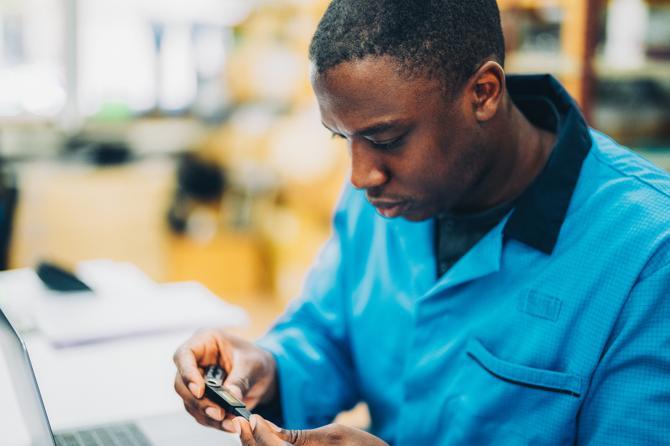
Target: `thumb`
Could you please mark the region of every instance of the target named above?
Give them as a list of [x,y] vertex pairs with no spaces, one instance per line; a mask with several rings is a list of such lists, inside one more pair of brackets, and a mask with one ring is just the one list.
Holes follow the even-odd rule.
[[242,401],[250,389],[253,384],[250,377],[251,375],[251,371],[239,366],[233,368],[223,384],[236,398]]
[[[293,446],[293,445],[284,441],[279,435],[282,429],[258,415],[252,415],[249,421],[252,437],[253,435],[253,443],[249,441],[241,443],[245,444],[254,444],[258,446]],[[241,440],[244,440],[241,435]],[[242,433],[244,434],[244,428]]]
[[261,429],[260,426],[264,424],[268,426],[272,431],[272,433],[281,439],[283,445],[300,446],[320,445],[325,444],[319,430],[292,430],[280,428],[270,421],[261,419],[263,421],[257,423],[257,429]]
[[279,428],[266,421],[275,431],[277,436],[290,445],[297,446],[347,445],[388,446],[384,441],[366,432],[348,427],[338,424],[330,424],[319,428],[308,430],[287,430]]

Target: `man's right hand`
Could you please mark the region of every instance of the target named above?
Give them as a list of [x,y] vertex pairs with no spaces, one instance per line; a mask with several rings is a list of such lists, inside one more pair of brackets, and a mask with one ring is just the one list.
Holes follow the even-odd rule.
[[243,417],[237,417],[234,421],[236,432],[240,435],[240,439],[243,446],[389,446],[386,442],[364,431],[339,424],[331,424],[320,428],[309,430],[289,430],[283,429],[266,420],[262,419],[259,415],[252,415],[248,423]]
[[245,403],[248,408],[252,409],[260,403],[268,403],[275,397],[276,391],[275,375],[276,371],[276,362],[271,354],[250,343],[218,330],[199,331],[178,348],[173,357],[178,370],[174,385],[176,391],[183,400],[186,410],[201,424],[231,432],[236,431],[232,420],[235,416],[226,412],[219,406],[204,396],[204,370],[208,365],[218,364],[227,375],[223,385],[227,387],[233,395]]

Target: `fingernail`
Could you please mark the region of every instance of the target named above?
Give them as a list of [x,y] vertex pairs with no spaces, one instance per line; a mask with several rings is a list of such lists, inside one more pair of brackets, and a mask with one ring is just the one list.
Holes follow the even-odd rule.
[[266,422],[273,430],[277,432],[281,432],[282,430],[282,429],[272,422],[268,420],[266,420]]
[[197,398],[199,398],[198,386],[194,383],[190,383],[188,386],[192,394]]
[[252,431],[254,431],[257,424],[257,420],[258,416],[256,415],[252,415],[249,420]]
[[229,419],[225,419],[222,423],[222,428],[227,431],[230,432],[235,432],[235,427],[233,422]]
[[243,400],[242,392],[239,387],[235,385],[230,385],[232,386],[228,386],[228,389],[233,395],[234,396],[241,401]]
[[234,426],[234,430],[237,435],[241,435],[241,426],[238,420],[237,419],[233,419],[232,422]]
[[207,407],[205,410],[206,415],[213,419],[217,421],[222,421],[223,417],[220,409],[213,407]]

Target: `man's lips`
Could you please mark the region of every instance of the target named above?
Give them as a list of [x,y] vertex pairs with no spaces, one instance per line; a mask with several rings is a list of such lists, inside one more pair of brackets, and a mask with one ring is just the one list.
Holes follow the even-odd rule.
[[370,202],[378,211],[382,216],[390,218],[395,217],[400,215],[406,210],[408,202],[403,200],[401,201],[374,200],[370,200]]

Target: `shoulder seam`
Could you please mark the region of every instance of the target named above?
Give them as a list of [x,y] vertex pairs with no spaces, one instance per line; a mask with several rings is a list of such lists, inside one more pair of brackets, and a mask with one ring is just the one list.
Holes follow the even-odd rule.
[[[669,199],[670,199],[670,193],[661,189],[655,185],[643,179],[636,175],[623,171],[616,166],[604,159],[599,152],[592,150],[593,155],[597,158],[599,162],[607,167],[623,176],[633,179],[647,186],[662,195]],[[616,144],[615,142],[610,139],[612,143]],[[663,172],[667,172],[659,168]]]

